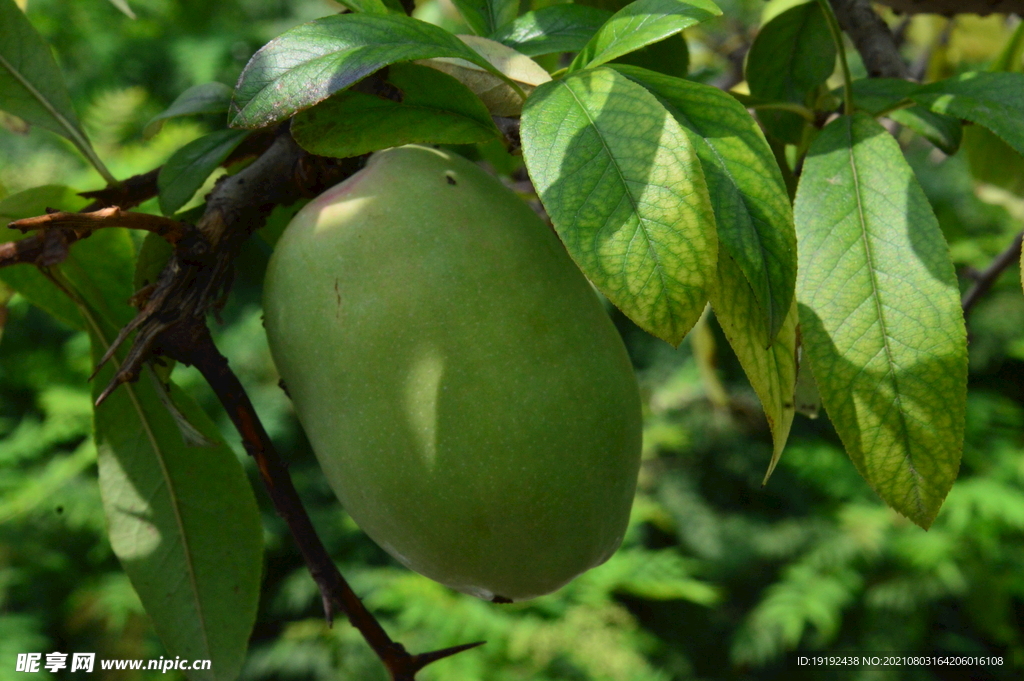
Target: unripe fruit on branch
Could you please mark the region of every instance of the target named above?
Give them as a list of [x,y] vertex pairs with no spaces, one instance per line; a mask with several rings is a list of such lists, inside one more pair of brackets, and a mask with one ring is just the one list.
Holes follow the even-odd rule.
[[375,154],[366,168],[305,206],[283,233],[270,262],[264,289],[265,320],[273,356],[327,479],[349,514],[369,536],[405,565],[444,584],[489,600],[521,600],[550,592],[611,556],[623,537],[635,489],[641,439],[641,415],[637,385],[624,346],[594,292],[556,237],[518,197],[471,162],[446,152],[411,145]]

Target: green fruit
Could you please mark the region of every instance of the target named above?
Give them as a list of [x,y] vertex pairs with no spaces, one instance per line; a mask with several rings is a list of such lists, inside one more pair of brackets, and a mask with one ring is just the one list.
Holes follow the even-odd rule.
[[273,356],[327,479],[348,512],[369,536],[406,566],[461,591],[494,600],[520,600],[547,593],[608,558],[622,541],[634,493],[642,438],[638,388],[624,347],[598,298],[557,239],[524,202],[473,163],[449,153],[411,145],[375,154],[366,168],[302,208],[285,231],[270,261],[265,286],[265,320]]

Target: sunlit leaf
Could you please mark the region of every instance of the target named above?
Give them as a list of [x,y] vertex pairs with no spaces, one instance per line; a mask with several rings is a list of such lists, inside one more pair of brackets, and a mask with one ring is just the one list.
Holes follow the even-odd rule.
[[490,37],[528,56],[534,56],[562,52],[575,52],[581,50],[599,29],[612,15],[609,11],[583,5],[571,4],[558,4],[525,13]]
[[715,214],[720,250],[729,254],[748,284],[756,304],[754,308],[744,311],[747,334],[764,349],[770,345],[790,312],[794,293],[797,263],[796,240],[787,190],[772,152],[755,121],[734,98],[716,88],[628,66],[615,66],[617,70],[654,93],[690,135],[701,162]]
[[[493,70],[486,70],[477,65],[462,59],[438,58],[423,60],[417,63],[440,70],[455,78],[479,97],[490,113],[497,116],[518,117],[521,113],[524,100],[520,93],[530,94],[537,85],[550,81],[551,77],[545,69],[528,57],[503,44],[487,38],[460,34],[459,38],[491,65]],[[512,88],[509,81],[519,86],[519,92]],[[500,78],[494,72],[504,75]]]
[[1024,117],[1024,73],[990,72],[968,72],[955,77],[918,88],[909,95],[912,99],[936,112],[971,121],[987,128],[1002,139],[1020,154],[1024,154],[1024,126],[1020,125]]
[[800,261],[797,291],[803,345],[827,411],[857,469],[888,504],[923,527],[929,527],[957,474],[963,441],[967,366],[966,337],[957,282],[946,244],[932,209],[895,140],[870,116],[841,117],[825,128],[811,147],[802,173],[795,209]]
[[663,40],[688,28],[720,15],[722,11],[710,0],[635,0],[613,15],[593,36],[575,58],[568,68],[569,72],[600,65],[651,44]]
[[765,484],[777,465],[787,441],[795,413],[795,388],[797,379],[796,344],[797,308],[794,300],[772,345],[767,348],[761,343],[761,337],[750,322],[760,311],[750,288],[734,260],[724,252],[719,253],[716,283],[711,293],[711,303],[717,319],[763,407],[773,439],[773,451],[764,480]]
[[283,120],[350,86],[372,73],[393,63],[438,57],[452,57],[464,59],[502,77],[490,64],[450,32],[422,21],[399,15],[344,14],[330,16],[294,28],[268,43],[253,56],[240,76],[232,105],[232,127],[258,128]]
[[523,150],[530,176],[558,232],[574,260],[601,291],[641,327],[673,344],[678,344],[703,311],[713,279],[717,252],[714,216],[697,155],[686,133],[658,100],[646,90],[610,68],[583,71],[539,87],[527,101],[522,120]]
[[853,82],[854,102],[857,107],[877,116],[881,112],[894,121],[909,128],[931,142],[946,154],[955,154],[960,145],[963,134],[962,126],[958,118],[934,112],[922,106],[915,106],[890,110],[904,100],[919,86],[911,81],[891,78],[865,78]]

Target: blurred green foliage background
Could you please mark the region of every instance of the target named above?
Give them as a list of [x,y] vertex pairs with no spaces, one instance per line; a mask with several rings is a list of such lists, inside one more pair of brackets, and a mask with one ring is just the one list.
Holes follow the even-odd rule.
[[[629,533],[617,555],[555,594],[518,605],[493,605],[456,593],[400,567],[361,533],[335,502],[296,423],[269,356],[260,320],[260,284],[270,246],[258,237],[246,247],[230,301],[214,331],[280,448],[328,548],[393,636],[415,652],[483,639],[488,645],[429,667],[422,679],[662,681],[673,679],[966,679],[964,668],[897,668],[884,671],[799,669],[793,655],[835,652],[1002,655],[1005,666],[971,670],[970,678],[1015,679],[1024,673],[1024,298],[1013,267],[970,315],[971,371],[966,444],[960,477],[932,529],[927,533],[887,509],[854,471],[827,419],[798,418],[789,445],[768,487],[760,487],[770,454],[770,436],[756,399],[712,317],[704,322],[675,350],[615,316],[637,368],[646,401],[644,463]],[[164,652],[106,540],[90,433],[88,341],[14,296],[0,311],[0,492],[0,680],[13,678],[16,652],[94,651],[104,658],[157,657]],[[325,0],[131,0],[134,21],[103,0],[29,0],[28,17],[54,47],[83,121],[100,154],[119,178],[148,171],[216,121],[172,120],[151,140],[142,136],[144,124],[188,86],[215,80],[230,84],[260,45],[297,23],[340,10]],[[259,488],[267,546],[264,596],[243,679],[385,679],[370,651],[347,622],[324,625],[319,598],[286,531]],[[904,132],[899,137],[939,217],[966,288],[971,268],[983,269],[1024,224],[1023,200],[975,183],[963,153],[951,158]],[[65,183],[84,191],[102,182],[62,139],[4,118],[0,132],[0,196],[42,184]],[[1010,34],[1007,19],[919,17],[906,26],[906,54],[936,76],[984,66]],[[727,84],[761,17],[762,0],[721,0],[725,17],[688,35],[691,77]],[[253,473],[214,397],[196,372],[179,366],[173,376],[215,416]],[[417,9],[422,17],[455,26],[451,5],[430,0]],[[149,677],[144,672],[96,672],[125,681]]]

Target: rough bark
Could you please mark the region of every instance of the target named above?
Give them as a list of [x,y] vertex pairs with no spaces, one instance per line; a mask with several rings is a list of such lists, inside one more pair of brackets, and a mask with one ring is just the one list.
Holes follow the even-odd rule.
[[914,14],[921,13],[951,14],[964,13],[971,13],[985,15],[993,13],[1016,13],[1024,15],[1024,0],[876,0],[881,4],[889,6],[901,12]]

